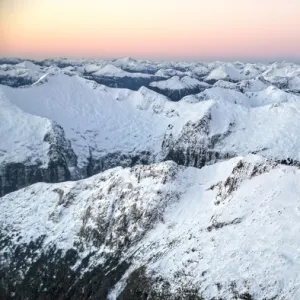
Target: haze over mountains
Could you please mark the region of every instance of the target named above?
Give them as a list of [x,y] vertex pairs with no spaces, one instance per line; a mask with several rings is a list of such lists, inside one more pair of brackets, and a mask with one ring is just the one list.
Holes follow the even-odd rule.
[[294,299],[300,298],[299,244],[300,214],[299,172],[300,158],[300,65],[294,63],[196,62],[147,61],[125,58],[116,60],[50,59],[41,61],[1,58],[0,63],[0,177],[0,290],[4,299]]

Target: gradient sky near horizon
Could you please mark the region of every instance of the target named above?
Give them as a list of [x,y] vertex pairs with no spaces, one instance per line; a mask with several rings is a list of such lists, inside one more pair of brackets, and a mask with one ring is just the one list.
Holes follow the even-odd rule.
[[115,57],[130,56],[138,58],[165,59],[248,59],[256,60],[273,59],[300,59],[300,0],[155,0],[149,1],[141,0],[0,0],[0,56],[18,56],[34,58],[56,57],[60,56],[69,57]]

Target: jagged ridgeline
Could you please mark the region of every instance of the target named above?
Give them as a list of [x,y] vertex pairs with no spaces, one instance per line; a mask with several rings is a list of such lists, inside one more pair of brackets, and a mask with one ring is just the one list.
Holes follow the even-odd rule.
[[19,59],[0,59],[0,299],[7,299],[262,299],[300,299],[298,260],[299,199],[300,65],[289,63],[262,64],[213,62],[209,63],[158,62],[142,61],[126,58],[112,61],[90,60],[60,60],[26,61]]

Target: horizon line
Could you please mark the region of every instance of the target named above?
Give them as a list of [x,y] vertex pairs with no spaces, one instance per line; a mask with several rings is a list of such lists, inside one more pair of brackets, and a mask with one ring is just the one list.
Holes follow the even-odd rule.
[[18,59],[26,61],[32,61],[39,62],[49,60],[64,60],[68,59],[81,60],[91,60],[114,61],[128,58],[137,61],[142,61],[161,62],[165,61],[172,62],[207,62],[241,62],[246,63],[244,62],[255,63],[274,63],[279,62],[296,63],[300,63],[300,58],[293,57],[289,58],[284,57],[280,58],[281,57],[275,58],[237,58],[200,58],[202,57],[196,58],[159,58],[141,57],[127,56],[107,57],[99,56],[79,56],[73,55],[67,56],[63,55],[59,56],[47,56],[39,57],[29,56],[23,55],[25,56],[20,56],[0,55],[0,59],[12,59],[10,60]]

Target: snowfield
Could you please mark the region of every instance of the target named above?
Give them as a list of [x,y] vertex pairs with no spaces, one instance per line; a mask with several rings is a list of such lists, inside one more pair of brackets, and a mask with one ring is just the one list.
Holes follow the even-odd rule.
[[35,116],[40,116],[55,121],[64,128],[67,138],[71,140],[73,148],[79,159],[85,162],[91,147],[96,156],[114,151],[131,151],[148,150],[158,156],[165,132],[169,124],[174,125],[174,132],[179,132],[185,123],[201,118],[211,103],[192,105],[199,108],[195,110],[190,109],[191,105],[182,103],[177,104],[170,101],[165,97],[144,87],[137,91],[132,91],[124,89],[115,89],[96,85],[80,77],[70,77],[63,74],[49,78],[47,83],[22,89],[14,89],[7,87],[0,87],[7,98],[25,112]]
[[99,60],[50,59],[43,61],[28,61],[0,58],[0,299],[112,299],[128,300],[139,299],[206,299],[289,300],[300,299],[300,241],[298,237],[300,228],[300,66],[294,63],[190,62],[154,62],[125,58],[107,61]]
[[[300,129],[300,96],[283,91],[273,86],[269,86],[264,90],[257,92],[249,92],[243,93],[235,90],[217,87],[209,88],[199,94],[186,96],[180,102],[172,102],[166,97],[145,87],[141,88],[137,91],[105,87],[94,83],[78,76],[69,76],[65,74],[59,74],[48,77],[47,83],[17,89],[4,86],[0,87],[2,95],[14,106],[33,117],[33,126],[28,118],[29,127],[34,126],[37,116],[56,122],[63,127],[67,138],[71,141],[72,147],[78,158],[79,167],[85,166],[91,151],[94,157],[101,157],[109,153],[119,151],[133,153],[148,151],[152,153],[154,161],[160,161],[163,155],[161,146],[167,131],[172,133],[173,139],[177,140],[187,122],[195,122],[201,119],[206,113],[211,115],[208,135],[212,136],[225,133],[231,126],[229,135],[215,147],[219,151],[232,153],[243,156],[254,152],[277,160],[284,159],[292,159],[300,162],[299,148],[300,142],[298,133]],[[5,159],[22,162],[28,160],[37,159],[46,160],[33,153],[24,152],[22,157],[17,156],[17,152],[22,152],[17,145],[21,146],[28,141],[27,137],[16,133],[9,138],[14,140],[0,149],[8,153]],[[37,138],[41,151],[45,148],[42,138]],[[12,152],[7,151],[6,147],[13,147],[17,150]],[[3,126],[1,128],[6,136],[7,129]],[[42,127],[38,126],[36,130],[40,131]],[[12,117],[4,116],[9,121]],[[41,137],[46,132],[42,130]],[[171,125],[172,129],[168,130]]]
[[1,105],[0,114],[0,138],[1,142],[0,151],[0,163],[21,162],[25,161],[29,164],[34,162],[35,159],[39,159],[43,163],[47,163],[47,151],[50,146],[43,142],[44,136],[52,129],[52,120],[26,113],[18,107],[10,102],[2,92],[0,94],[0,107]]

